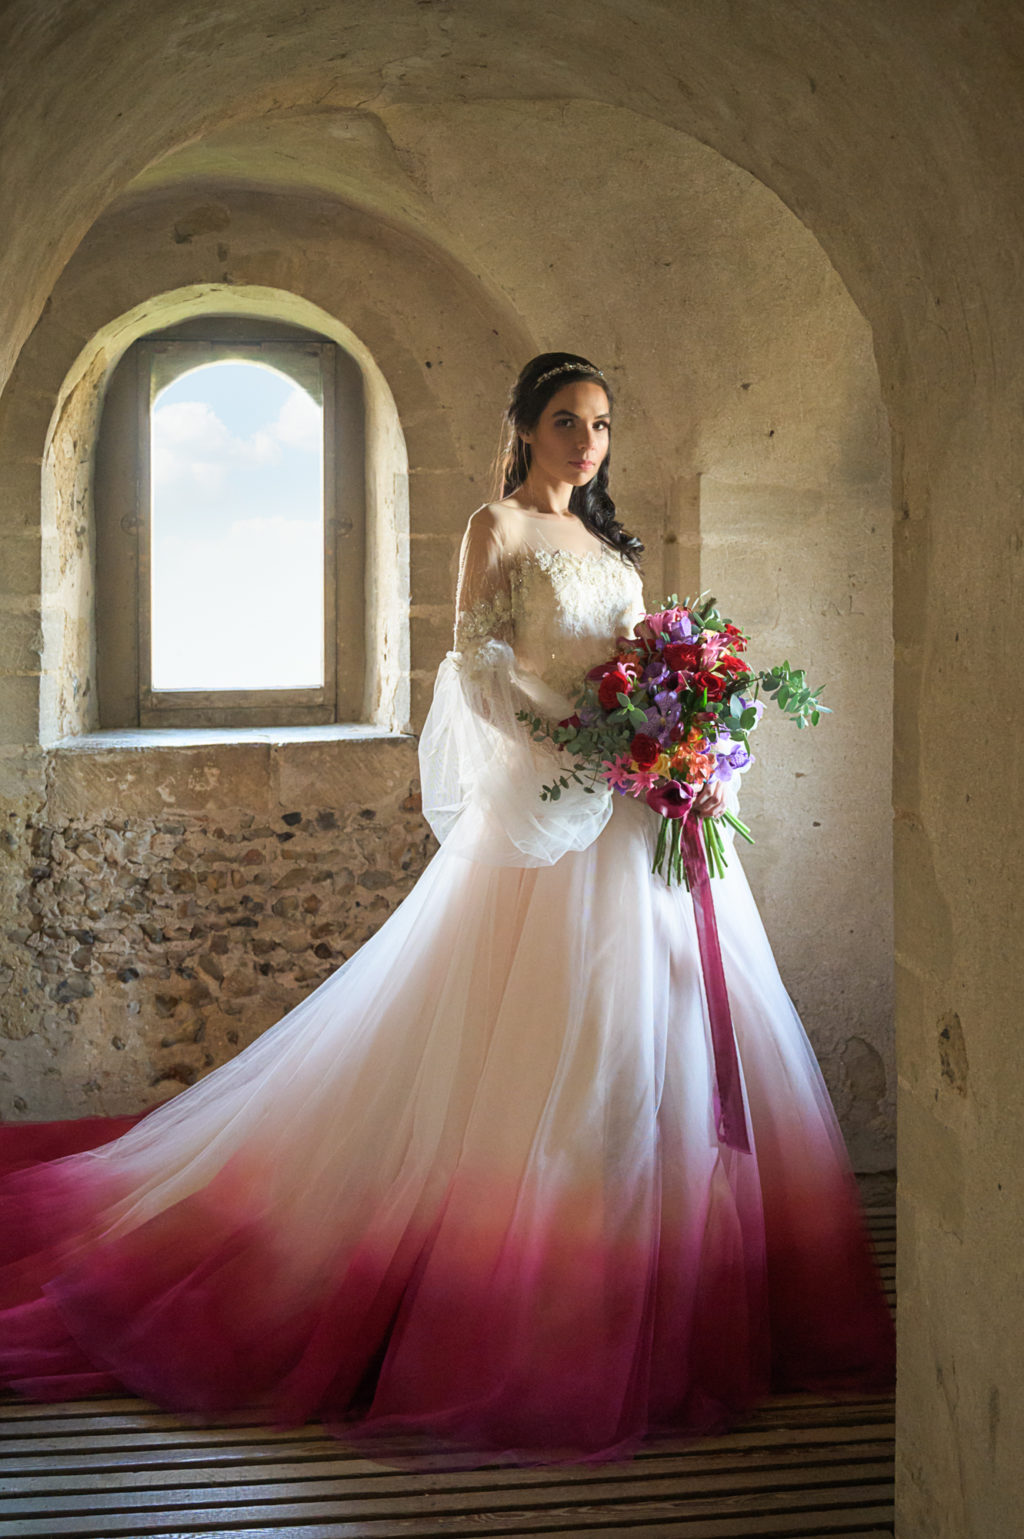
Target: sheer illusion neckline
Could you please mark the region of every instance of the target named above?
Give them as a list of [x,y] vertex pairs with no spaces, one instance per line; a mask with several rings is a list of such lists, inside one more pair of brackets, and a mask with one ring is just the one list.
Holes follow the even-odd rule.
[[[514,508],[507,511],[529,520],[531,524],[536,526],[536,545],[532,539],[524,539],[516,552],[517,555],[530,554],[537,550],[570,556],[582,556],[589,559],[600,558],[610,549],[588,531],[586,525],[575,515],[565,517],[522,508]],[[544,528],[545,524],[556,524],[586,532],[582,536],[587,539],[589,548],[579,549],[572,545],[558,544]],[[505,507],[503,503],[494,506]]]
[[546,558],[563,558],[571,560],[602,560],[608,555],[618,554],[602,543],[595,540],[589,548],[579,549],[572,546],[559,545],[549,540],[544,539],[536,544],[528,543],[523,545],[516,554],[522,559],[529,559],[533,557]]
[[574,560],[596,560],[603,559],[605,552],[605,547],[599,547],[592,550],[576,550],[570,547],[550,546],[525,546],[518,554],[521,559],[542,558],[554,559],[563,558]]

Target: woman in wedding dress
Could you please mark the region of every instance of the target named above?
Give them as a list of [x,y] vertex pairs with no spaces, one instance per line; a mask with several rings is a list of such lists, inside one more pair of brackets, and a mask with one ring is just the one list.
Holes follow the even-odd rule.
[[[841,1134],[813,1052],[780,978],[736,852],[713,887],[750,1149],[735,1148],[717,1135],[715,1065],[691,895],[650,872],[658,817],[645,804],[603,789],[541,801],[559,752],[533,740],[516,711],[565,717],[584,674],[645,611],[634,540],[618,525],[607,489],[611,394],[600,370],[574,354],[543,354],[524,368],[510,401],[503,496],[471,516],[461,552],[455,645],[441,665],[420,746],[425,812],[443,844],[410,895],[364,947],[286,1017],[211,1076],[138,1119],[2,1129],[12,1169],[0,1191],[0,1381],[41,1400],[129,1390],[177,1410],[220,1416],[252,1406],[281,1425],[318,1417],[335,1433],[387,1450],[408,1440],[528,1461],[628,1453],[648,1431],[717,1432],[773,1390],[866,1391],[892,1384],[893,1333]],[[697,814],[721,813],[724,788],[704,788]]]

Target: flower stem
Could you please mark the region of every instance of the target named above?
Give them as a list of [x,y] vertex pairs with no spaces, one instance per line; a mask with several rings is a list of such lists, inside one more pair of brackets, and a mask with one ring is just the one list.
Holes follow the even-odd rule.
[[[653,871],[659,874],[662,870],[665,858],[667,833],[669,820],[662,815],[660,821],[653,866]],[[666,879],[669,883],[671,879],[671,869]]]
[[723,819],[729,823],[734,829],[738,833],[752,845],[755,841],[749,828],[730,811],[726,809],[721,815]]

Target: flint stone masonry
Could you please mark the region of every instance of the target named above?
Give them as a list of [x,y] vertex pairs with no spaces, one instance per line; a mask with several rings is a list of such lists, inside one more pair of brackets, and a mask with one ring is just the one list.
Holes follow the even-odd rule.
[[436,847],[420,811],[414,747],[408,738],[374,741],[375,776],[364,775],[366,746],[349,742],[288,746],[306,762],[281,772],[280,749],[244,744],[218,746],[230,795],[212,793],[220,778],[203,774],[204,749],[169,750],[166,775],[137,774],[139,752],[56,752],[50,765],[51,803],[33,813],[8,813],[0,842],[0,868],[7,919],[0,942],[0,1118],[30,1119],[72,1114],[129,1112],[163,1099],[229,1058],[304,998],[368,939],[409,891]]

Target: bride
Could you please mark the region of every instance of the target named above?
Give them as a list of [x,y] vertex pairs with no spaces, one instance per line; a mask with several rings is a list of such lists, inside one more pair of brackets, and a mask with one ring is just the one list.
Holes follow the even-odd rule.
[[[627,1453],[646,1432],[714,1433],[773,1390],[880,1390],[893,1381],[893,1334],[839,1126],[810,1045],[782,983],[736,853],[713,888],[750,1148],[733,1148],[716,1134],[715,1071],[691,896],[650,873],[657,817],[642,801],[570,787],[555,804],[539,798],[559,751],[532,740],[517,711],[564,718],[584,674],[644,612],[637,541],[618,524],[607,488],[613,397],[602,372],[576,354],[546,353],[526,364],[510,398],[502,496],[472,514],[461,549],[455,646],[442,663],[420,747],[425,813],[443,844],[409,897],[354,957],[235,1060],[141,1118],[2,1129],[12,1171],[0,1188],[0,1381],[41,1400],[129,1390],[174,1409],[216,1416],[255,1406],[280,1425],[320,1417],[332,1432],[386,1449],[409,1439],[530,1461]],[[700,793],[696,813],[717,817],[726,797],[719,784]]]

